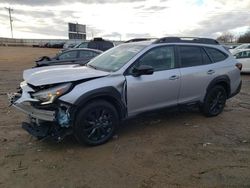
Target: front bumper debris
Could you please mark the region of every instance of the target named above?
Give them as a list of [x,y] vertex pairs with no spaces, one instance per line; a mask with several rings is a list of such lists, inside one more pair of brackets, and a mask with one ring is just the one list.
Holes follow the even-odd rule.
[[25,122],[22,123],[22,128],[28,132],[30,134],[38,138],[39,139],[46,138],[48,135],[49,130],[49,126],[37,126],[37,125]]
[[28,132],[30,134],[40,140],[53,140],[58,142],[62,141],[65,137],[72,134],[73,132],[73,130],[72,129],[62,128],[56,124],[52,124],[47,122],[45,122],[39,126],[35,123],[31,122],[30,123],[24,122],[22,124],[22,128]]
[[65,105],[60,103],[52,107],[41,108],[37,105],[38,101],[34,99],[30,96],[29,91],[31,91],[31,87],[25,86],[25,88],[22,88],[22,91],[17,93],[12,93],[8,94],[8,97],[10,105],[23,112],[28,115],[30,121],[22,123],[22,128],[32,135],[39,139],[50,139],[60,141],[66,136],[72,134],[72,131],[69,112],[70,106]]

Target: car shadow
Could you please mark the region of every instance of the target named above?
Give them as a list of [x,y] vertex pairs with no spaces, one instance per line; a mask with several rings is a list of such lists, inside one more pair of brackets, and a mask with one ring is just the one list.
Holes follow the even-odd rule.
[[[114,143],[118,136],[126,137],[126,135],[130,135],[132,131],[133,132],[136,132],[141,131],[147,127],[158,127],[155,125],[162,126],[176,126],[176,121],[181,121],[179,120],[187,121],[195,114],[199,116],[200,114],[198,109],[194,107],[183,107],[181,108],[171,108],[159,110],[152,112],[148,112],[134,117],[123,121],[120,125],[116,133],[113,138]],[[57,150],[62,150],[76,148],[86,148],[90,147],[86,145],[81,145],[78,143],[73,135],[69,135],[71,136],[64,137],[66,138],[59,143],[55,142],[56,141],[46,140],[41,142],[44,147],[49,147],[50,149]],[[182,123],[180,123],[179,126],[186,126]],[[161,124],[164,123],[164,125]]]

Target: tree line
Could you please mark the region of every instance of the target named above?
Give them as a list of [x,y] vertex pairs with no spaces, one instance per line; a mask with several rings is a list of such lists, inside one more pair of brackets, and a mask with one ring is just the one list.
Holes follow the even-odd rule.
[[230,32],[225,32],[220,35],[217,39],[219,42],[228,43],[235,43],[233,42],[240,43],[250,43],[250,30],[245,33],[245,34],[238,36],[235,35]]

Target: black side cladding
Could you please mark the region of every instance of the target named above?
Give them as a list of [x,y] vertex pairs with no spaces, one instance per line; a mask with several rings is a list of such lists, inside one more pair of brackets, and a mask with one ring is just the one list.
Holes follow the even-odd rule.
[[120,114],[123,119],[127,114],[127,109],[122,99],[123,99],[119,91],[113,87],[111,86],[108,87],[105,87],[93,90],[83,94],[82,96],[78,98],[74,105],[75,106],[79,108],[80,107],[87,103],[89,101],[93,99],[98,98],[111,99],[113,104],[114,102],[115,104],[115,106],[118,107],[121,114]]

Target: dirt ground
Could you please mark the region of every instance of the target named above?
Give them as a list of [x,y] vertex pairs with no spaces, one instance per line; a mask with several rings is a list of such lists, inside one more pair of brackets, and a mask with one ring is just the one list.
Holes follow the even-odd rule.
[[242,75],[243,85],[241,93],[234,98],[229,100],[223,113],[217,117],[207,118],[201,115],[197,110],[167,111],[146,115],[124,122],[117,134],[111,141],[104,145],[96,147],[79,146],[73,138],[69,138],[61,143],[43,142],[37,140],[21,129],[21,122],[25,120],[25,115],[12,108],[8,107],[6,92],[15,91],[22,78],[22,71],[34,65],[34,59],[43,55],[54,55],[59,50],[53,49],[47,49],[23,47],[0,47],[0,179],[0,187],[31,187],[42,188],[47,187],[60,188],[133,187],[143,188],[156,187],[250,187],[250,75]]

